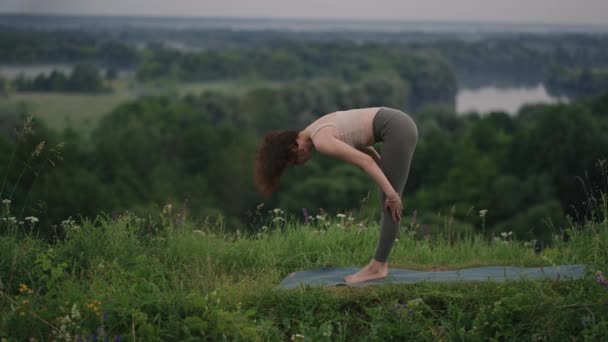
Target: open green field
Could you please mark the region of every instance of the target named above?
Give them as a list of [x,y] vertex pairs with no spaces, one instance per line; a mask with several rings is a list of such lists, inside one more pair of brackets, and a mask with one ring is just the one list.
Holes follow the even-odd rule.
[[64,221],[65,239],[50,244],[25,233],[29,223],[2,223],[0,234],[0,340],[103,340],[106,336],[111,341],[367,341],[371,340],[460,341],[598,341],[608,335],[608,291],[597,282],[593,273],[608,266],[608,222],[590,223],[581,231],[570,230],[571,241],[560,242],[538,254],[523,241],[488,241],[478,236],[462,236],[450,244],[442,235],[422,237],[409,233],[419,227],[404,227],[391,255],[391,267],[427,270],[460,268],[485,265],[539,266],[583,263],[589,266],[585,279],[576,281],[540,281],[464,283],[423,283],[404,285],[386,285],[358,288],[345,287],[331,288],[307,287],[291,290],[276,289],[282,278],[295,271],[323,266],[362,266],[368,262],[377,240],[378,226],[365,220],[325,217],[305,226],[292,222],[278,212],[273,224],[256,234],[227,233],[222,220],[196,224],[181,221],[180,216],[166,212],[153,224],[128,213],[112,220],[101,217],[93,222]]
[[124,78],[112,83],[112,92],[96,94],[33,92],[12,93],[7,97],[0,97],[0,109],[12,110],[22,105],[26,107],[28,113],[45,121],[50,128],[60,130],[69,125],[81,132],[86,134],[92,130],[100,118],[109,113],[117,106],[122,103],[147,94],[176,94],[180,96],[187,94],[198,94],[204,91],[210,90],[228,93],[241,93],[253,87],[267,82],[237,81],[227,81],[192,83],[181,83],[150,85],[137,84],[130,78]]

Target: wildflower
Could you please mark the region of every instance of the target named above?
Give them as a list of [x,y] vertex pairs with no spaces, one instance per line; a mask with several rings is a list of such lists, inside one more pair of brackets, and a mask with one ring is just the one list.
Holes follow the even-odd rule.
[[302,211],[304,219],[304,224],[307,224],[309,220],[310,217],[309,216],[307,208],[302,208]]
[[80,317],[80,312],[76,304],[73,304],[71,311],[71,316],[72,320],[78,320]]
[[407,310],[408,314],[412,315],[414,313],[413,309],[409,308],[408,308],[407,304],[396,303],[393,307],[392,307],[388,310],[395,312],[401,312]]
[[502,232],[501,235],[501,236],[506,238],[508,234],[506,232]]
[[3,204],[8,207],[10,205],[11,201],[12,200],[7,199],[3,199],[2,201],[2,205]]
[[417,211],[418,210],[414,210],[412,217],[412,220],[411,225],[414,226],[416,225]]
[[274,222],[280,221],[279,222],[284,220],[284,218],[280,216],[278,216],[274,218],[273,221]]
[[33,151],[31,155],[32,157],[36,157],[39,156],[44,149],[46,143],[45,141],[41,141],[36,147],[34,151]]
[[30,221],[30,224],[34,224],[38,222],[39,221],[38,218],[37,218],[33,216],[27,216],[29,217],[25,217],[26,222],[27,221]]
[[24,305],[29,305],[30,303],[30,301],[26,299],[27,300],[23,300],[22,303]]
[[596,273],[596,278],[599,284],[603,286],[608,289],[608,283],[604,277],[602,272],[598,270]]
[[93,300],[91,303],[87,304],[87,308],[93,311],[97,314],[99,315],[101,312],[100,305],[101,307],[101,302],[98,300]]
[[479,211],[479,216],[483,218],[485,217],[488,211],[487,209],[484,209]]
[[342,218],[341,219],[346,217],[346,215],[341,213],[338,213],[337,216],[338,218]]
[[30,294],[33,293],[33,290],[29,288],[26,284],[22,283],[21,283],[19,287],[19,292],[22,293]]
[[293,341],[294,341],[298,339],[304,339],[304,335],[298,334],[294,334],[292,335],[290,340]]
[[354,217],[353,216],[349,216],[348,219],[348,221],[354,221]]
[[260,203],[256,208],[258,210],[262,209],[264,205],[264,203]]
[[316,215],[316,219],[321,220],[325,220],[325,217],[320,215]]
[[274,214],[277,215],[278,215],[282,213],[282,210],[280,208],[277,208],[273,209]]

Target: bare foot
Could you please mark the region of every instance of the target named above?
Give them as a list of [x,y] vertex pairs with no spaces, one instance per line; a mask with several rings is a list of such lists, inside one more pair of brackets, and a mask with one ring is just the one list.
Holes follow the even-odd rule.
[[388,265],[386,262],[382,263],[375,260],[372,260],[368,265],[364,267],[357,273],[346,276],[344,279],[347,283],[359,283],[371,280],[375,280],[385,278],[388,274]]

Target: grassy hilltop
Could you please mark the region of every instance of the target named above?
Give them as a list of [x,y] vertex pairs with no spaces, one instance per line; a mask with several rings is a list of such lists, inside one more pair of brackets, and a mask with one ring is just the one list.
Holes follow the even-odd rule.
[[225,340],[260,341],[435,340],[599,340],[608,334],[608,291],[598,283],[593,273],[608,266],[608,222],[587,224],[583,229],[569,229],[569,242],[555,241],[553,247],[537,252],[529,242],[511,240],[508,233],[489,241],[478,235],[422,235],[418,224],[405,217],[392,253],[389,266],[425,270],[439,270],[489,265],[540,266],[584,263],[590,266],[584,280],[565,282],[539,281],[466,283],[428,283],[374,286],[361,288],[307,288],[284,290],[275,287],[290,272],[327,265],[340,266],[361,266],[368,262],[376,242],[379,227],[375,222],[346,215],[336,217],[318,216],[307,224],[301,224],[278,209],[267,211],[274,220],[257,234],[226,233],[222,219],[195,225],[184,220],[182,214],[168,207],[152,222],[128,213],[115,218],[99,217],[94,221],[63,221],[65,237],[53,243],[45,242],[26,232],[37,221],[32,217],[21,225],[9,217],[10,203],[4,203],[0,242],[0,340],[108,340],[112,341]]

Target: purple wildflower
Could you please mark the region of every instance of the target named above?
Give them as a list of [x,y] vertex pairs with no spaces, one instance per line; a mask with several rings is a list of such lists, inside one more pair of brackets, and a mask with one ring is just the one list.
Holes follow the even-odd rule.
[[304,219],[304,224],[308,224],[309,220],[309,216],[307,208],[302,208],[303,215]]
[[120,342],[121,340],[121,335],[119,334],[120,335],[116,335],[114,341],[116,342]]
[[325,212],[323,208],[319,208],[320,215],[324,216],[325,214]]

